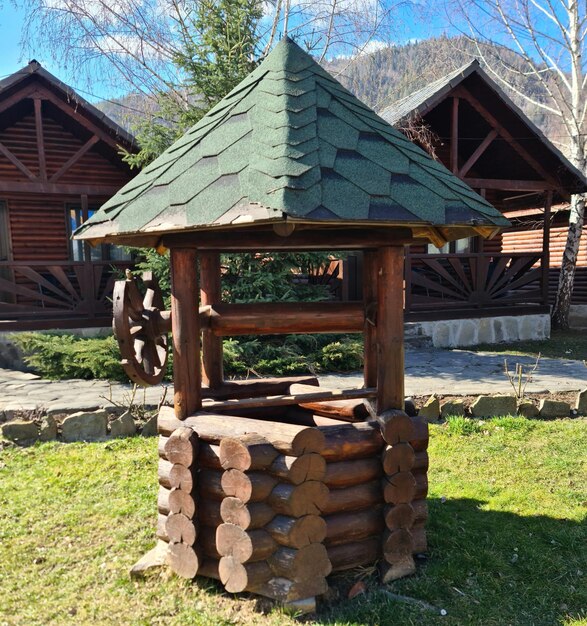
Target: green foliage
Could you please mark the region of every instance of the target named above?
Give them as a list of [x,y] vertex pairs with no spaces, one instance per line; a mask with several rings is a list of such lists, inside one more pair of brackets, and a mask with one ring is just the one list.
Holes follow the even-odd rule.
[[327,286],[308,283],[306,277],[330,261],[327,253],[241,253],[243,254],[223,255],[222,260],[223,271],[222,284],[224,301],[238,303],[257,302],[304,301],[318,301],[328,299],[329,291]]
[[141,148],[137,154],[125,152],[124,159],[132,167],[140,168],[151,162],[195,124],[218,102],[255,68],[256,62],[256,50],[259,40],[258,24],[262,16],[262,4],[257,0],[203,0],[197,3],[187,3],[182,8],[183,17],[176,22],[183,41],[183,47],[177,50],[172,61],[185,78],[181,86],[169,85],[168,89],[159,93],[156,99],[156,117],[147,117],[140,120],[133,129]]
[[526,434],[530,432],[534,429],[536,422],[520,416],[505,416],[491,419],[491,424],[510,433]]
[[479,421],[469,418],[461,416],[449,416],[445,424],[446,432],[451,435],[458,436],[467,436],[480,433],[483,429],[482,425]]
[[120,352],[115,337],[97,338],[83,338],[67,334],[21,333],[11,338],[18,345],[23,352],[26,363],[38,373],[44,377],[51,379],[68,379],[72,378],[91,379],[127,380],[120,364]]
[[361,369],[363,365],[363,344],[360,340],[354,339],[350,339],[345,341],[337,341],[324,346],[321,351],[321,365],[325,371],[349,371]]
[[[293,335],[256,338],[245,337],[224,339],[223,346],[225,376],[230,377],[265,375],[276,376],[315,373],[321,371],[353,371],[359,369],[362,363],[362,342],[356,338],[337,335],[324,334],[320,335]],[[52,379],[104,379],[129,382],[120,364],[120,353],[115,337],[85,339],[72,335],[62,334],[24,333],[14,336],[14,340],[23,351],[27,364],[41,376]],[[172,358],[168,362],[166,378],[172,380]]]

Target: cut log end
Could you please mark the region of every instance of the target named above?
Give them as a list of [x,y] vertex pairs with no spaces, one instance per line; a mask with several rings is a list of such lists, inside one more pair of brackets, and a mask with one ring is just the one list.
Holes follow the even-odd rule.
[[179,576],[188,579],[194,578],[198,572],[199,566],[199,558],[196,552],[193,548],[182,543],[177,543],[173,544],[169,544],[167,554],[167,563],[173,572]]

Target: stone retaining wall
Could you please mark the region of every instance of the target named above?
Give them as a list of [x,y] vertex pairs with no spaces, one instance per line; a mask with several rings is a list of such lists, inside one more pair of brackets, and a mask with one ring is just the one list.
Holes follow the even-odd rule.
[[546,314],[532,314],[534,315],[504,316],[448,320],[415,322],[406,324],[406,336],[414,337],[430,338],[434,347],[444,348],[468,347],[486,343],[491,344],[505,342],[548,339],[550,335],[550,316]]

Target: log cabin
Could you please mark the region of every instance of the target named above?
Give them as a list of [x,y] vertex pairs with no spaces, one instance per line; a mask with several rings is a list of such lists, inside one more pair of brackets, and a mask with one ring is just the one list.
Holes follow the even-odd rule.
[[[469,322],[476,322],[477,330],[488,329],[481,341],[527,338],[527,329],[534,327],[544,334],[549,331],[548,314],[554,297],[565,239],[568,201],[571,195],[587,190],[587,180],[548,139],[475,60],[380,111],[384,119],[412,138],[513,222],[513,226],[488,240],[475,236],[438,247],[433,244],[412,246],[406,259],[405,288],[406,318],[411,321],[468,320],[467,344],[480,337]],[[587,303],[587,244],[582,241],[573,303]],[[519,318],[508,326],[515,336],[507,336],[503,316]],[[452,329],[459,333],[462,327],[455,323]],[[449,340],[462,344],[456,336]],[[433,333],[438,324],[428,330]]]
[[117,266],[124,262],[127,267],[129,256],[125,249],[115,246],[103,246],[93,249],[83,243],[71,241],[71,233],[134,176],[120,155],[121,149],[133,150],[136,142],[131,135],[33,60],[24,68],[0,81],[0,330],[75,328],[108,325],[111,312],[110,299]]

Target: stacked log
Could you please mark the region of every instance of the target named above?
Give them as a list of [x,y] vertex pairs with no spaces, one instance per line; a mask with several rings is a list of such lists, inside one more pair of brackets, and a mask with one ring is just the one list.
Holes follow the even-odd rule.
[[195,495],[197,478],[197,459],[199,443],[197,434],[190,428],[179,427],[169,437],[160,442],[159,482],[160,488],[158,499],[159,518],[157,534],[159,538],[168,542],[167,561],[172,571],[185,578],[193,578],[198,572],[201,556],[197,542],[198,530]]
[[[323,437],[318,430],[296,425],[289,425],[290,443],[275,439],[275,431],[272,442],[257,433],[222,439],[220,443],[220,460],[224,471],[221,477],[221,484],[224,495],[220,509],[223,522],[216,530],[217,549],[222,556],[219,562],[219,577],[228,592],[250,591],[284,602],[292,602],[323,594],[327,589],[326,577],[330,572],[330,564],[322,542],[325,535],[325,525],[320,513],[327,500],[327,490],[324,485],[325,465],[323,458],[318,453],[323,445]],[[296,444],[302,434],[305,442],[303,446]]]
[[410,418],[404,411],[388,410],[376,416],[385,445],[382,454],[383,477],[382,482],[385,528],[382,538],[382,551],[383,559],[381,570],[383,582],[388,582],[416,572],[413,554],[426,550],[426,542],[424,524],[427,513],[424,500],[427,494],[427,468],[428,462],[426,450],[428,439],[427,424],[418,418]]
[[171,409],[163,408],[160,414],[159,513],[158,536],[169,543],[169,561],[174,571],[184,576],[204,575],[219,579],[230,593],[249,591],[288,603],[312,598],[327,591],[326,576],[331,572],[372,564],[384,558],[384,580],[391,580],[415,571],[413,555],[427,550],[425,535],[428,453],[427,423],[397,411],[386,412],[370,422],[351,423],[324,417],[319,427],[205,413],[196,414],[179,423]]
[[[323,542],[326,532],[324,520],[320,516],[329,495],[324,483],[326,464],[320,453],[324,445],[324,436],[317,428],[222,415],[197,414],[182,422],[199,435],[199,445],[197,482],[198,496],[198,546],[202,559],[199,574],[219,579],[230,593],[249,591],[284,602],[294,602],[319,595],[327,590],[326,577],[332,569]],[[178,424],[171,410],[162,408],[159,418],[160,444],[160,479],[165,490],[170,490],[171,467],[165,455],[169,435]],[[165,514],[169,512],[169,493],[160,494],[160,513]],[[169,540],[166,525],[160,524],[162,538]],[[189,481],[187,476],[174,478],[187,486]]]

